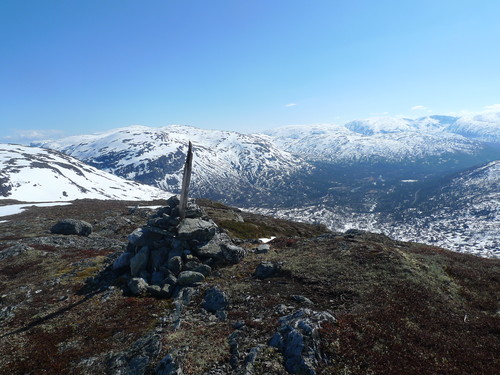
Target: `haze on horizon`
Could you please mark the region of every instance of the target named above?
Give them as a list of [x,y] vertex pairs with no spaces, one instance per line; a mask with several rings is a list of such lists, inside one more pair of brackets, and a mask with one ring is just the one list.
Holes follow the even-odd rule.
[[500,50],[495,47],[500,36],[500,2],[486,1],[350,1],[241,1],[227,0],[178,2],[154,0],[146,2],[123,0],[72,2],[56,0],[50,2],[5,0],[0,3],[0,30],[2,35],[0,69],[1,142],[18,142],[78,134],[87,134],[135,124],[150,126],[184,124],[203,128],[231,130],[247,133],[292,124],[343,123],[353,120],[376,116],[419,117],[433,114],[456,115],[500,108],[500,77],[498,69]]

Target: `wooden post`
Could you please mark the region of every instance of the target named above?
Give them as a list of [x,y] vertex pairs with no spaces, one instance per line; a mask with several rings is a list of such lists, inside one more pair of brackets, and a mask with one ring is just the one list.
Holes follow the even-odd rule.
[[193,156],[192,149],[192,144],[193,143],[189,142],[188,150],[185,164],[183,174],[182,186],[181,191],[179,207],[179,216],[182,221],[185,218],[187,205],[189,185],[190,183],[192,168],[192,160]]

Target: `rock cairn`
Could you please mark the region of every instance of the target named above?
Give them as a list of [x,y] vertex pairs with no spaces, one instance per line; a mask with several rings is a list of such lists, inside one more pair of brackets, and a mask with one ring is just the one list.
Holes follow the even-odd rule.
[[234,244],[229,236],[220,229],[206,214],[203,209],[190,200],[187,204],[185,217],[182,221],[179,216],[179,196],[174,196],[167,200],[167,204],[150,217],[146,226],[137,229],[128,236],[128,243],[127,250],[113,263],[113,268],[118,271],[122,271],[123,275],[129,279],[128,286],[129,292],[134,295],[148,294],[161,298],[169,298],[183,287],[199,285],[211,273],[214,266],[225,264],[234,264],[240,262],[247,253],[244,249]]

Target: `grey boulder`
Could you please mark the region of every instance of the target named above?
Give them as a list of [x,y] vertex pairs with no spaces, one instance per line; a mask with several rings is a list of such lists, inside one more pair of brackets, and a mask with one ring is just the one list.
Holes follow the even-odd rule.
[[87,222],[81,220],[69,219],[64,219],[55,224],[51,229],[51,232],[55,234],[72,235],[89,236],[92,232],[93,228],[91,224]]
[[209,220],[204,220],[200,218],[186,218],[179,224],[178,231],[178,235],[180,239],[193,239],[201,241],[208,241],[213,238],[217,230],[217,225],[213,221]]
[[264,279],[272,277],[276,275],[278,271],[278,267],[271,262],[267,262],[267,261],[259,264],[256,269],[253,275],[255,277],[259,279]]
[[204,281],[205,277],[204,275],[198,272],[190,271],[184,271],[180,273],[178,277],[177,282],[180,286],[192,286],[200,283]]

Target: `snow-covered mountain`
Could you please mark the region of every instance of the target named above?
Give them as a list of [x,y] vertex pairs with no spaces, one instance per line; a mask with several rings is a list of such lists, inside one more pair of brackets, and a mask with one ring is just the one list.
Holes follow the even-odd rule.
[[156,188],[131,181],[126,180],[83,163],[74,158],[55,151],[41,148],[9,144],[0,144],[0,199],[7,198],[28,202],[38,202],[65,201],[88,198],[99,199],[146,200],[168,198],[171,194]]
[[471,117],[430,116],[414,120],[401,118],[382,117],[350,122],[344,125],[288,126],[264,132],[273,138],[274,142],[285,150],[298,155],[306,159],[333,163],[379,162],[415,162],[431,157],[435,163],[438,156],[446,160],[450,157],[475,157],[484,153],[490,153],[491,143],[500,145],[500,113],[479,115]]
[[465,136],[466,137],[471,138],[486,142],[500,143],[500,112],[490,112],[476,115],[464,116],[458,119],[447,128],[448,131]]
[[181,185],[183,165],[188,143],[192,141],[194,154],[191,190],[193,195],[202,196],[234,202],[245,199],[272,195],[271,191],[293,189],[295,175],[307,173],[311,168],[309,164],[285,151],[279,150],[266,135],[245,135],[235,132],[197,129],[193,127],[176,125],[157,128],[141,126],[134,126],[117,129],[102,133],[64,138],[57,141],[40,143],[39,146],[58,150],[99,168],[127,179],[131,179],[177,193]]
[[[459,178],[455,174],[452,182],[441,178],[500,158],[500,115],[490,113],[468,117],[433,116],[416,119],[378,118],[351,122],[344,125],[290,126],[272,130],[263,135],[245,135],[234,132],[207,130],[178,125],[155,128],[136,126],[117,129],[103,133],[65,138],[60,140],[43,142],[40,146],[59,150],[105,171],[174,192],[179,192],[185,155],[189,141],[193,142],[194,154],[191,194],[245,207],[266,208],[277,215],[303,220],[323,222],[335,230],[358,228],[386,233],[396,238],[431,243],[468,252],[493,252],[499,237],[491,225],[498,225],[498,217],[493,214],[499,208],[491,204],[499,197],[489,194],[497,189],[493,183],[491,191],[476,184],[464,194],[457,193],[469,203],[459,206],[460,200],[443,195],[445,191],[459,192]],[[487,164],[486,169],[498,174],[493,164]],[[472,179],[468,178],[463,186],[473,185]],[[450,206],[440,204],[448,201],[456,203]],[[489,197],[482,202],[479,197]]]

